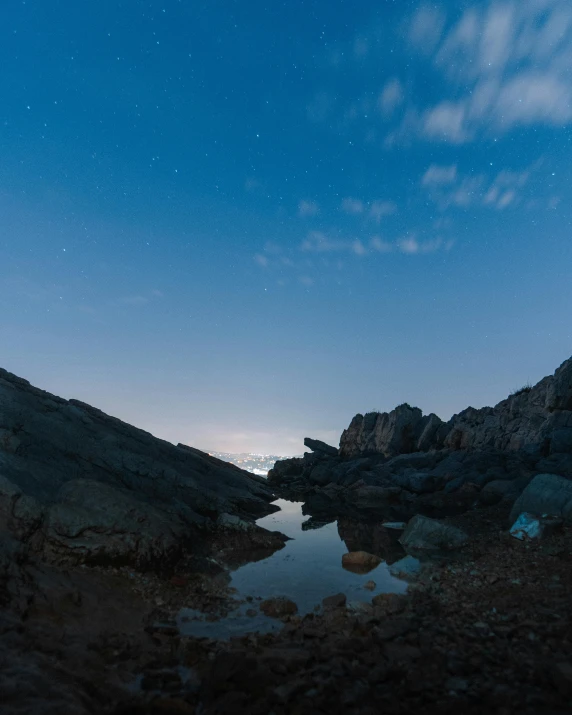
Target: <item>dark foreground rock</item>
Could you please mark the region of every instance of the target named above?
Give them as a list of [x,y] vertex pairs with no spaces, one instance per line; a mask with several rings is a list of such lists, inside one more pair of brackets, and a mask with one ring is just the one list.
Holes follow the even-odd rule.
[[67,401],[35,388],[23,380],[0,369],[0,526],[27,544],[31,551],[51,562],[59,564],[130,564],[138,568],[170,568],[188,553],[200,551],[218,526],[217,518],[229,513],[250,521],[275,510],[270,504],[273,494],[263,480],[190,447],[170,444],[76,400]]
[[138,690],[193,690],[193,678],[179,674],[178,631],[172,620],[181,607],[195,607],[212,614],[224,612],[229,600],[227,567],[267,556],[283,546],[286,536],[256,527],[254,519],[277,510],[269,503],[275,498],[265,481],[188,446],[169,444],[80,402],[57,398],[0,369],[0,710],[4,713],[72,715],[109,712]]

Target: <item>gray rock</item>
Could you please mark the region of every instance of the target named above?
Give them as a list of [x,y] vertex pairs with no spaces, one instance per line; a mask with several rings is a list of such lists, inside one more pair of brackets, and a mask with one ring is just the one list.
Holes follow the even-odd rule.
[[314,452],[319,452],[325,454],[329,456],[338,456],[338,449],[325,443],[325,442],[306,437],[304,440],[304,445],[306,446]]
[[511,520],[516,519],[523,511],[539,516],[545,514],[562,517],[566,522],[572,522],[572,480],[553,474],[538,474],[529,484],[516,501],[511,511]]
[[345,607],[347,600],[347,596],[343,593],[339,593],[334,595],[327,597],[322,600],[322,605],[324,609],[330,609],[334,608]]
[[296,603],[285,597],[274,597],[262,601],[260,604],[260,609],[266,616],[276,618],[282,618],[291,615],[295,615],[298,610]]
[[219,515],[216,522],[217,526],[225,529],[237,531],[249,531],[253,529],[253,524],[242,519],[235,515],[224,513]]
[[399,540],[406,550],[436,551],[457,549],[465,545],[468,541],[468,536],[458,528],[448,525],[421,515],[416,515],[409,521],[405,530]]
[[490,482],[484,486],[479,496],[479,501],[485,505],[492,505],[504,500],[504,501],[508,501],[511,499],[516,499],[519,493],[519,487],[513,482],[509,480],[496,480]]
[[394,457],[383,464],[383,471],[390,473],[401,473],[407,468],[412,468],[419,471],[432,469],[446,456],[440,452],[413,452],[415,453],[401,454]]
[[558,410],[572,410],[572,358],[562,364],[556,371],[546,390],[545,403],[546,409],[551,411]]
[[363,486],[354,491],[354,498],[356,502],[356,506],[361,509],[373,509],[382,507],[394,501],[401,491],[400,487],[389,487]]
[[407,580],[413,580],[418,577],[422,569],[422,564],[418,559],[410,555],[405,557],[389,566],[389,573],[396,578]]
[[553,430],[550,440],[550,453],[553,454],[572,453],[572,427]]
[[551,455],[538,461],[537,466],[537,472],[543,473],[554,474],[565,477],[572,478],[572,454],[551,454]]
[[268,472],[267,479],[268,483],[279,485],[285,484],[299,478],[303,474],[305,466],[310,466],[315,461],[306,460],[306,456],[302,458],[297,457],[284,460],[278,460],[272,469]]
[[195,522],[184,520],[179,510],[158,509],[135,498],[132,493],[95,480],[74,480],[63,485],[58,493],[57,502],[48,509],[44,530],[46,541],[45,550],[52,560],[58,562],[116,564],[129,563],[138,567],[159,566],[175,562],[182,554],[184,547],[192,549],[192,534],[201,521],[190,511],[190,519],[195,518]]
[[442,480],[427,472],[422,472],[409,469],[402,474],[394,476],[393,481],[395,485],[407,490],[416,494],[422,494],[435,491],[444,485]]
[[309,481],[316,486],[324,486],[333,481],[333,475],[331,465],[327,463],[318,463],[311,471],[309,477]]
[[343,432],[340,441],[340,454],[347,457],[354,456],[368,452],[379,453],[387,457],[392,457],[399,454],[418,451],[418,442],[423,435],[423,444],[428,445],[427,434],[423,434],[431,420],[434,425],[439,418],[434,415],[423,417],[421,410],[404,403],[389,413],[369,413],[365,415],[356,415],[347,430]]

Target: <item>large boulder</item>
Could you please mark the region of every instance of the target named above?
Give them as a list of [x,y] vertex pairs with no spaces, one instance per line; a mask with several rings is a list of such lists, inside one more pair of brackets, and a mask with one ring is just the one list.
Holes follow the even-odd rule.
[[468,537],[466,533],[455,527],[421,515],[416,515],[408,522],[407,526],[399,540],[403,547],[408,551],[432,551],[451,550],[460,548],[468,542]]
[[511,511],[511,520],[516,519],[523,511],[539,516],[544,514],[561,517],[568,522],[572,522],[572,479],[552,474],[538,474],[530,483],[515,502]]
[[[379,453],[387,457],[392,457],[400,454],[418,451],[420,439],[426,448],[431,444],[442,423],[436,415],[423,416],[421,410],[404,403],[388,413],[368,413],[364,415],[359,414],[354,417],[350,425],[342,434],[340,441],[340,454],[345,457],[350,457],[365,453]],[[427,428],[433,437],[429,439]]]
[[276,461],[273,468],[268,472],[267,479],[269,484],[281,485],[286,484],[300,477],[309,463],[304,458],[295,457]]

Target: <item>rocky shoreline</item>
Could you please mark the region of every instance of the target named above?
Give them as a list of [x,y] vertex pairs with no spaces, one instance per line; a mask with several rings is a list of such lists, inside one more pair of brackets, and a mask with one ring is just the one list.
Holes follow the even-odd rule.
[[[0,371],[0,697],[4,713],[273,713],[482,712],[483,706],[498,714],[567,713],[572,707],[572,569],[572,358],[549,377],[490,408],[466,410],[445,423],[405,404],[386,414],[357,415],[342,435],[339,449],[308,438],[305,457],[277,462],[266,481],[185,445],[171,445],[80,402],[55,397],[4,371]],[[347,604],[343,593],[325,600],[320,612],[299,616],[293,603],[251,604],[282,619],[284,626],[279,633],[249,635],[228,641],[182,636],[175,618],[181,608],[195,608],[216,619],[238,605],[229,585],[229,570],[282,549],[286,536],[257,527],[255,519],[273,512],[276,496],[304,502],[308,529],[335,520],[355,567],[387,561],[412,582],[407,595],[374,594],[359,608]],[[523,512],[534,528],[516,538],[508,529]]]

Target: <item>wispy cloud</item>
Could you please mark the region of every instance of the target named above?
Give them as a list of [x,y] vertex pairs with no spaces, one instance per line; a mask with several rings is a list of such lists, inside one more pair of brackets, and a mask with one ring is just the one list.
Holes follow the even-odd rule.
[[298,215],[303,218],[311,217],[316,216],[319,212],[319,206],[317,202],[309,200],[301,200],[298,205]]
[[430,240],[421,241],[414,235],[404,237],[397,242],[397,249],[404,254],[413,255],[433,253],[441,249],[448,250],[453,246],[452,241],[444,242],[442,238],[438,238]]
[[439,6],[433,5],[423,4],[416,10],[411,19],[408,35],[409,42],[419,51],[429,55],[435,47],[440,41],[445,23],[445,13]]
[[404,90],[401,83],[398,78],[391,78],[385,85],[382,90],[378,99],[378,106],[382,114],[386,117],[391,116],[394,112],[402,103],[404,99]]
[[262,254],[255,254],[254,257],[254,261],[260,266],[264,268],[268,267],[269,263],[269,261],[268,257]]
[[397,206],[393,201],[387,200],[375,200],[371,202],[351,197],[347,197],[342,200],[341,207],[342,211],[349,215],[360,216],[364,216],[374,221],[379,224],[383,217],[394,214],[397,210]]
[[453,100],[445,99],[423,112],[419,129],[426,137],[458,144],[474,140],[482,131],[501,132],[520,125],[538,125],[561,126],[572,123],[572,79],[569,72],[572,61],[572,4],[562,0],[523,0],[519,3],[494,1],[488,6],[474,5],[467,8],[449,30],[434,58],[435,65],[451,83],[451,90],[456,93],[460,82],[468,89],[464,95]]
[[444,166],[432,164],[427,170],[423,176],[421,182],[423,186],[434,187],[453,183],[457,177],[457,165]]
[[470,175],[463,175],[458,172],[456,165],[448,166],[431,165],[420,180],[422,185],[443,211],[451,206],[466,208],[478,205],[499,209],[503,209],[519,202],[521,198],[521,190],[527,183],[536,164],[526,170],[518,172],[507,170],[501,170],[492,179],[484,174]]
[[439,250],[449,250],[453,243],[440,237],[433,239],[420,240],[415,233],[409,234],[394,241],[389,241],[377,235],[368,239],[338,240],[331,239],[325,234],[321,232],[311,232],[301,246],[302,251],[315,253],[344,252],[360,257],[376,254],[403,253],[409,255],[426,254],[435,252]]
[[397,209],[397,205],[393,201],[383,200],[377,200],[372,202],[369,208],[369,217],[377,223],[379,224],[383,217],[396,213]]
[[370,247],[372,251],[379,253],[391,253],[395,247],[391,243],[385,240],[378,236],[373,236],[370,241]]
[[364,203],[362,200],[349,197],[342,199],[341,209],[346,213],[355,215],[358,214],[362,214],[364,210]]
[[323,253],[330,252],[335,252],[348,250],[349,243],[340,240],[332,239],[323,232],[319,231],[310,231],[300,247],[302,251],[307,252]]

